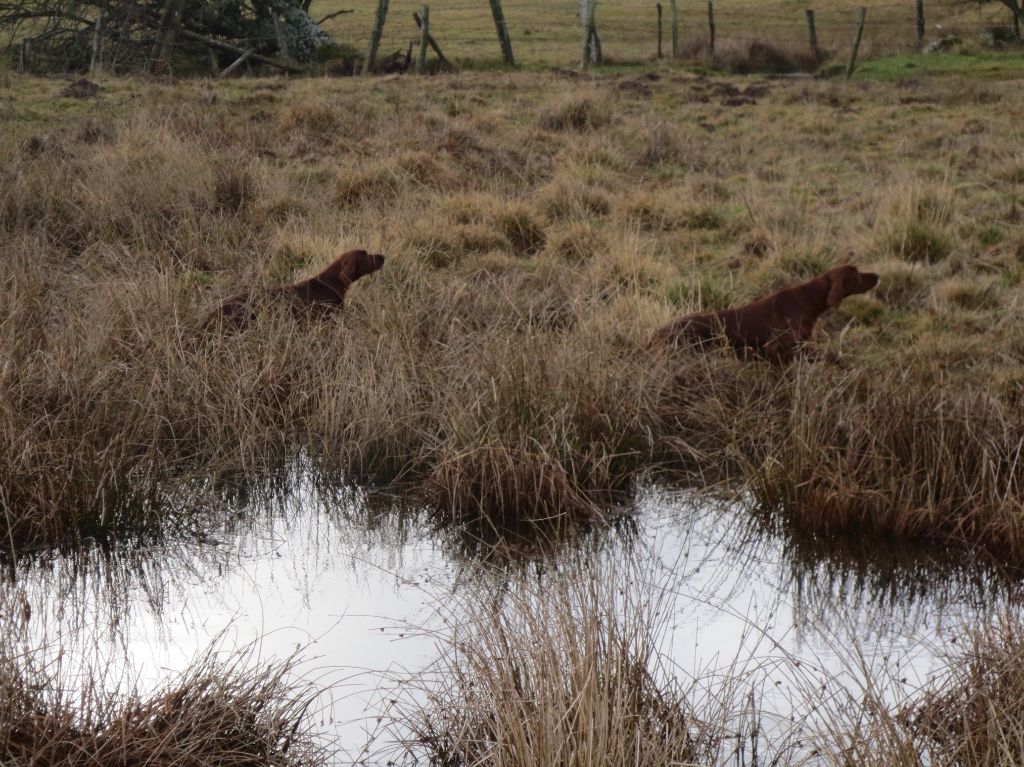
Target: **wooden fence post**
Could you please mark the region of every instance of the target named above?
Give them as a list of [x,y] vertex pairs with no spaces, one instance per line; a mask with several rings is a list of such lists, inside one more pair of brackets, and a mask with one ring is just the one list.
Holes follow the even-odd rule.
[[27,38],[22,41],[19,51],[17,70],[17,74],[28,74],[31,65],[30,61],[31,57],[31,40]]
[[677,0],[669,0],[671,11],[671,46],[673,59],[678,58],[680,52],[679,47],[678,11]]
[[185,0],[167,0],[162,17],[160,26],[151,56],[151,73],[155,75],[163,74],[170,66],[174,43],[180,26],[181,16]]
[[209,64],[211,76],[216,79],[219,75],[220,71],[218,56],[214,48],[207,46],[206,48]]
[[713,0],[708,0],[707,10],[708,8],[709,37],[709,51],[711,56],[714,56],[715,50],[715,26],[713,6]]
[[429,31],[429,6],[423,5],[421,12],[421,18],[419,52],[416,60],[415,69],[416,74],[422,74],[424,70],[428,45]]
[[376,62],[376,58],[387,14],[389,0],[378,0],[378,3],[368,53],[364,62],[362,74],[367,75],[372,72]]
[[276,39],[278,46],[278,54],[283,60],[287,61],[291,60],[291,54],[287,39],[284,33],[284,29],[279,15],[275,11],[273,14],[273,21]]
[[594,0],[581,0],[581,8],[580,12],[583,29],[583,43],[581,55],[581,68],[585,69],[589,68],[592,56],[591,45],[591,28],[590,21]]
[[866,8],[862,6],[859,10],[858,27],[854,43],[850,61],[847,72],[846,80],[850,79],[854,71],[857,56],[862,37],[865,22],[866,12]]
[[923,0],[916,0],[916,29],[917,41],[920,46],[923,41],[925,30],[924,4]]
[[157,29],[157,32],[153,47],[147,65],[147,70],[152,71],[160,54],[163,33],[171,17],[174,0],[166,0]]
[[590,19],[590,30],[593,60],[595,64],[599,65],[603,64],[603,55],[601,43],[598,33],[596,23],[596,8],[592,5]]
[[815,57],[819,57],[819,50],[815,22],[815,12],[811,9],[806,9],[805,12],[808,25],[810,46]]
[[100,8],[94,27],[93,33],[92,50],[90,66],[90,75],[94,76],[100,72],[102,68],[102,30],[105,13],[103,8]]
[[663,12],[662,3],[656,3],[657,17],[657,58],[662,59],[663,55],[662,41],[663,37]]
[[506,20],[504,16],[501,4],[501,0],[490,0],[490,5],[500,44],[504,61],[507,65],[511,66],[515,65],[514,57]]
[[[454,69],[454,67],[445,56],[434,38],[428,31],[426,35],[428,44],[438,57],[442,65],[450,69]],[[423,22],[418,12],[414,12],[413,17],[418,27],[422,27]]]

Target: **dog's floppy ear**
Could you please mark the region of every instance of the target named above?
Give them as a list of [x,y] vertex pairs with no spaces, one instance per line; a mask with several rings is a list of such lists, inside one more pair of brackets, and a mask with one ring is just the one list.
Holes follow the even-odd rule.
[[833,309],[837,308],[846,296],[845,287],[845,281],[843,275],[843,270],[841,267],[830,271],[826,275],[830,284],[829,292],[827,298],[827,306]]
[[357,279],[360,260],[365,255],[365,251],[354,250],[344,253],[325,269],[319,276],[322,281],[336,281],[350,283]]
[[360,275],[360,267],[362,260],[366,257],[366,252],[361,250],[353,250],[343,255],[339,260],[341,263],[340,277],[350,282],[355,281]]

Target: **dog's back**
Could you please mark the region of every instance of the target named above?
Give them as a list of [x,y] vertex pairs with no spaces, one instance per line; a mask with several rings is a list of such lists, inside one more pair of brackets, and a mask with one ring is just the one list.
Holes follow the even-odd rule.
[[363,250],[347,251],[314,277],[291,285],[256,291],[243,292],[232,296],[217,308],[211,311],[202,324],[204,330],[220,327],[240,328],[255,318],[261,306],[276,301],[285,300],[298,317],[306,315],[315,309],[324,310],[342,308],[348,288],[356,280],[383,267],[384,255],[372,255]]
[[804,283],[778,291],[740,307],[711,312],[696,313],[677,318],[656,331],[652,343],[671,346],[685,345],[704,346],[714,338],[725,338],[738,354],[752,351],[775,360],[784,361],[792,357],[800,345],[810,339],[818,319],[826,311],[837,306],[848,295],[865,292],[878,284],[878,275],[860,272],[854,267],[848,265],[835,268]]

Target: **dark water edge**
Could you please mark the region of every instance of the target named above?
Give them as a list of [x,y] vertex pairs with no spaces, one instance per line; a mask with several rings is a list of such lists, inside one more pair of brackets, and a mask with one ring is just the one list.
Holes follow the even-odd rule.
[[[420,695],[417,676],[438,657],[449,620],[474,620],[471,606],[481,593],[498,603],[511,582],[543,583],[563,576],[571,564],[623,579],[623,589],[664,594],[665,625],[661,649],[667,667],[712,699],[727,687],[740,698],[755,698],[763,754],[788,749],[826,722],[810,701],[856,699],[865,685],[885,681],[884,697],[896,707],[941,673],[962,642],[965,631],[1022,609],[1021,576],[969,558],[953,561],[896,543],[804,540],[744,504],[666,488],[648,488],[639,494],[633,511],[613,525],[593,527],[566,540],[518,541],[506,546],[443,525],[403,496],[331,484],[297,471],[285,481],[262,487],[223,488],[219,527],[204,536],[86,546],[74,553],[18,561],[0,587],[0,604],[11,641],[51,658],[61,684],[73,687],[90,674],[112,693],[135,687],[145,693],[213,644],[225,651],[252,644],[254,660],[302,656],[296,673],[324,689],[315,726],[336,749],[339,765],[361,758],[371,764],[404,757],[387,722],[393,700]],[[740,733],[751,713],[737,711],[733,727]]]

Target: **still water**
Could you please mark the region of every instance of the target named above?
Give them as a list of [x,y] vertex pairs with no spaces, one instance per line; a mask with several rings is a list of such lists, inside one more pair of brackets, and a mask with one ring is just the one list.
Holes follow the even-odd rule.
[[758,527],[744,506],[661,489],[643,491],[624,523],[588,533],[553,551],[527,550],[481,560],[471,540],[431,523],[427,515],[387,495],[325,489],[299,474],[279,493],[226,500],[231,520],[204,540],[132,547],[24,563],[2,589],[30,608],[31,617],[17,629],[24,647],[46,646],[63,684],[73,687],[82,673],[100,674],[108,690],[152,689],[213,644],[225,651],[251,644],[253,661],[300,656],[296,674],[324,689],[316,726],[336,748],[338,763],[383,764],[401,754],[381,717],[394,697],[414,695],[404,683],[437,659],[446,619],[472,619],[473,601],[462,597],[491,589],[498,593],[509,578],[558,578],[559,562],[571,557],[617,574],[626,588],[667,594],[662,653],[671,672],[705,690],[736,684],[758,701],[761,737],[776,742],[817,726],[817,701],[858,700],[870,678],[889,680],[880,695],[896,704],[944,669],[965,631],[1021,604],[1022,589],[1014,578],[975,566],[959,567],[907,551],[844,552],[821,541],[798,544],[785,534]]

